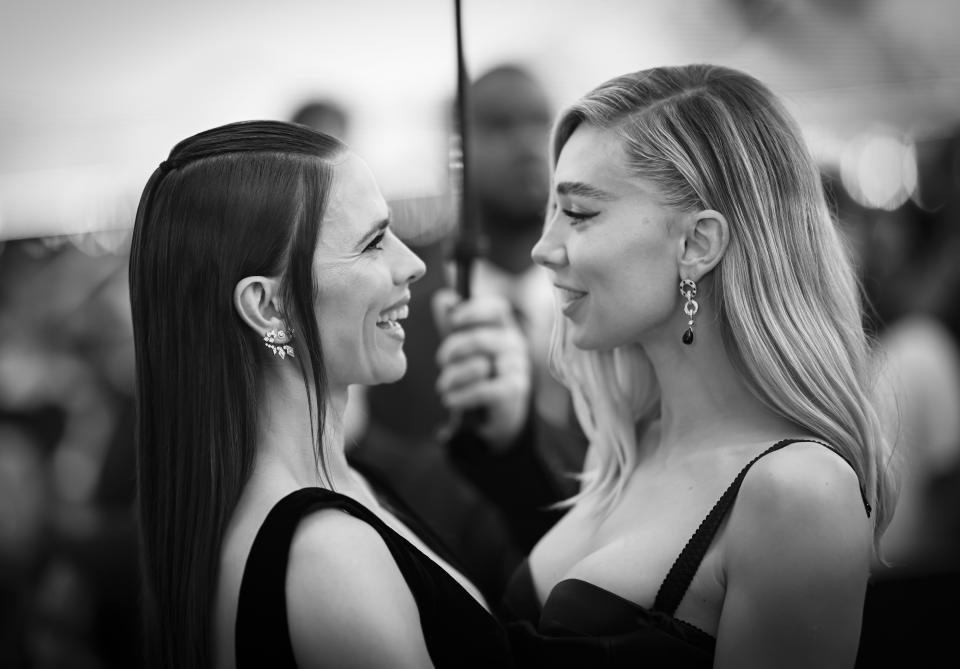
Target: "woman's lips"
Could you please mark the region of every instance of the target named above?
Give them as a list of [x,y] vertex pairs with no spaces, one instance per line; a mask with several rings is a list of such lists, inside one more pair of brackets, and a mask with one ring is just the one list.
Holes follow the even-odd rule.
[[561,309],[564,314],[569,317],[574,309],[582,303],[583,299],[587,294],[587,292],[578,290],[559,284],[555,284],[560,299]]

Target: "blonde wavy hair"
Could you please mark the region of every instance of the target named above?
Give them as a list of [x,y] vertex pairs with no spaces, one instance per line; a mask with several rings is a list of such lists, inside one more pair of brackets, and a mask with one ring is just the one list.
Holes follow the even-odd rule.
[[[563,112],[552,129],[551,158],[554,167],[565,143],[580,124],[613,131],[622,139],[631,171],[658,186],[666,204],[684,211],[711,209],[721,212],[729,223],[730,241],[724,257],[713,271],[713,299],[726,348],[755,396],[778,415],[806,428],[851,462],[873,511],[875,551],[893,512],[897,492],[885,439],[874,403],[876,376],[872,348],[863,328],[859,285],[842,239],[826,203],[819,173],[792,118],[768,88],[747,74],[719,66],[693,65],[655,68],[617,77],[597,87]],[[570,343],[564,318],[558,314],[551,341],[550,362],[554,374],[571,390],[576,414],[592,446],[580,493],[565,504],[591,498],[602,511],[609,510],[619,498],[636,463],[636,425],[643,431],[659,414],[659,387],[650,362],[640,345],[629,345],[609,351],[580,351]]]

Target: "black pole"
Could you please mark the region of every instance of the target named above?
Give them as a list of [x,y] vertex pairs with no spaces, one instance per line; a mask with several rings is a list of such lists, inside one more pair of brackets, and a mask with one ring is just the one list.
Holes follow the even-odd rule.
[[456,269],[456,286],[458,294],[464,299],[471,298],[471,277],[473,262],[480,255],[482,248],[482,235],[476,215],[472,194],[468,153],[470,127],[469,82],[464,58],[461,4],[460,0],[455,0],[456,43],[457,55],[456,140],[460,144],[455,149],[454,168],[459,174],[459,210],[460,229],[453,251],[453,256]]
[[[473,200],[473,190],[469,179],[470,173],[468,154],[470,125],[469,82],[464,57],[461,6],[460,0],[454,0],[455,8],[457,63],[456,128],[452,164],[455,175],[459,171],[459,215],[460,229],[453,249],[456,289],[461,298],[465,300],[471,298],[471,277],[474,261],[483,252],[483,237]],[[454,423],[459,423],[459,430],[473,431],[486,420],[487,412],[482,408],[466,411],[462,417],[453,416]]]

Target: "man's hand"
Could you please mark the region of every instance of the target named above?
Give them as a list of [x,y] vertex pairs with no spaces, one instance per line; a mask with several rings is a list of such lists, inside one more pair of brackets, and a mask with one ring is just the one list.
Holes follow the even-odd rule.
[[512,313],[509,302],[500,296],[482,296],[463,301],[453,290],[445,289],[435,293],[432,303],[434,317],[444,339],[435,356],[441,371],[436,384],[442,402],[450,411],[461,412],[482,407],[487,411],[486,420],[477,427],[480,435],[495,448],[505,448],[516,438],[525,424],[530,404],[532,370],[528,344]]

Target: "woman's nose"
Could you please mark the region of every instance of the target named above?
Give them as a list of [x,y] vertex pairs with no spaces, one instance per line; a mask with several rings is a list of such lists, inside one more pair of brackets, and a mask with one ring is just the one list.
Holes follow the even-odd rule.
[[418,280],[425,274],[426,268],[425,264],[420,257],[413,252],[406,244],[399,240],[396,241],[401,245],[402,261],[399,265],[400,270],[397,274],[398,279],[397,284],[412,283]]
[[531,252],[531,257],[536,264],[553,269],[566,264],[566,253],[565,246],[554,231],[554,226],[552,222],[548,222],[540,238],[534,246]]

